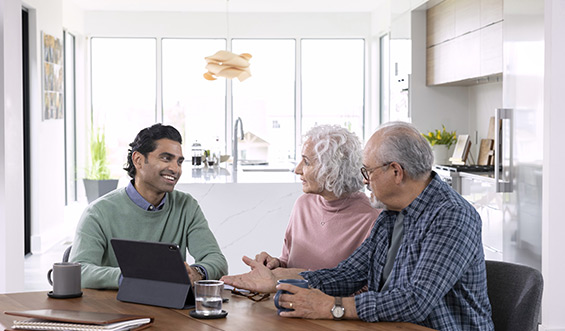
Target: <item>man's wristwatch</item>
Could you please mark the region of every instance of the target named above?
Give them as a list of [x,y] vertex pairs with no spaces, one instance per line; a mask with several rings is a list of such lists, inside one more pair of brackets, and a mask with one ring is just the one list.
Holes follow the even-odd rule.
[[334,320],[342,320],[345,314],[345,309],[342,305],[342,298],[340,297],[335,297],[335,303],[332,309],[331,308],[331,313],[333,317]]
[[205,280],[206,278],[204,271],[198,266],[194,266],[194,268],[201,277],[202,280]]

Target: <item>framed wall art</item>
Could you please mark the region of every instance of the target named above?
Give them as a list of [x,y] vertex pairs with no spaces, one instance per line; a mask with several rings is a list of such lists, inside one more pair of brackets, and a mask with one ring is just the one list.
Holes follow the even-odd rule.
[[62,119],[64,115],[63,84],[64,77],[63,56],[63,47],[61,39],[57,38],[46,33],[42,33],[42,63],[43,85],[42,98],[43,100],[42,115],[43,120],[58,119]]

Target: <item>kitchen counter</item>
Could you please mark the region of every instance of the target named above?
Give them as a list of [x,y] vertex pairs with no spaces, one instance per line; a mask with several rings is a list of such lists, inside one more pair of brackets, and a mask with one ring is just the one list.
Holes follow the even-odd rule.
[[494,183],[494,172],[469,172],[461,171],[463,172],[459,172],[459,176],[463,178],[469,178],[482,181],[490,182]]
[[200,167],[198,168],[189,166],[183,169],[183,174],[180,179],[179,184],[186,183],[207,183],[211,184],[234,183],[296,183],[301,182],[299,178],[293,171],[295,165],[289,162],[280,164],[266,165],[239,165],[238,170],[234,172],[231,164],[223,164],[217,167]]

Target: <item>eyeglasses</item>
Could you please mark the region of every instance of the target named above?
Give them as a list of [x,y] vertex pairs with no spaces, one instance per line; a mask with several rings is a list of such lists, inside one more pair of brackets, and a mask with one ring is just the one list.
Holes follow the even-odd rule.
[[388,166],[393,162],[389,162],[387,163],[382,165],[374,168],[372,169],[368,169],[364,166],[360,168],[362,175],[366,181],[369,181],[370,174],[374,171],[380,168],[387,166]]
[[245,297],[253,301],[258,302],[263,301],[269,298],[270,294],[270,293],[249,292],[241,292],[235,288],[231,289],[231,294]]

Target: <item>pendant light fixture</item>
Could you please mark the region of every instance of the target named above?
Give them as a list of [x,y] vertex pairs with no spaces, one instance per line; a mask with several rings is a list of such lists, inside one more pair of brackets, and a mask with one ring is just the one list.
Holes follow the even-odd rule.
[[[236,54],[226,50],[220,50],[211,56],[205,57],[207,63],[206,68],[208,71],[204,74],[204,78],[208,80],[215,80],[219,77],[223,77],[229,79],[238,78],[240,83],[251,76],[249,65],[250,67],[249,61],[252,57],[249,53]],[[227,36],[227,40],[229,43],[229,0],[226,0],[226,16]]]

